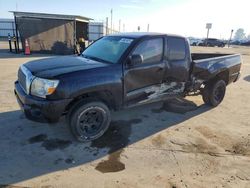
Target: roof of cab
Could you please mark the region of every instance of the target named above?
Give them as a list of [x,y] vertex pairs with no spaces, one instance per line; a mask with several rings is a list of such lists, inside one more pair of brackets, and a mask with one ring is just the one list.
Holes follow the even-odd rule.
[[164,35],[174,37],[179,37],[184,38],[183,36],[171,34],[158,33],[154,32],[128,32],[124,33],[119,33],[108,35],[109,36],[118,36],[122,37],[135,38],[139,38],[149,36],[162,36]]

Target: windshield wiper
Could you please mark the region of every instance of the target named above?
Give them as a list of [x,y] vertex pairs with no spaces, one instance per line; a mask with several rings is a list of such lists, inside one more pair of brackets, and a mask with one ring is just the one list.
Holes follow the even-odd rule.
[[109,64],[113,64],[112,63],[103,59],[96,57],[83,54],[82,53],[82,57],[84,57],[84,58],[93,60],[105,63]]

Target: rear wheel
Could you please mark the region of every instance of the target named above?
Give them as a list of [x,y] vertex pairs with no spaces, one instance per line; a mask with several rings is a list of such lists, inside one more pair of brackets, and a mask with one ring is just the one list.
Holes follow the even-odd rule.
[[83,101],[73,107],[73,109],[69,111],[68,118],[68,123],[72,133],[77,140],[81,142],[85,142],[94,140],[102,136],[108,128],[111,120],[111,117],[110,112],[108,108],[104,103],[95,101],[93,102],[87,102]]
[[208,104],[215,107],[216,106],[218,106],[223,100],[225,95],[226,89],[226,85],[225,81],[222,80],[218,80],[214,82],[211,82],[205,85],[205,87],[202,92],[202,97],[205,104]]

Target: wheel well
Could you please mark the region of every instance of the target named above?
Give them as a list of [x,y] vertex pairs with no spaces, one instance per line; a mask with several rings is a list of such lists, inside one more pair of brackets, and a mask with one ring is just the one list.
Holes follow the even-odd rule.
[[116,109],[115,100],[114,102],[114,97],[111,92],[107,91],[100,91],[98,92],[94,92],[86,93],[82,95],[75,97],[67,106],[64,113],[65,114],[69,111],[71,107],[75,105],[77,103],[88,98],[92,100],[98,100],[106,104],[109,108],[109,109],[114,110]]
[[229,71],[227,70],[225,70],[221,72],[216,75],[205,82],[204,81],[204,85],[210,85],[219,80],[221,80],[225,81],[226,85],[228,85],[229,81]]
[[217,80],[221,80],[225,81],[226,84],[228,84],[229,80],[229,72],[230,71],[227,70],[223,71],[216,75],[215,78]]

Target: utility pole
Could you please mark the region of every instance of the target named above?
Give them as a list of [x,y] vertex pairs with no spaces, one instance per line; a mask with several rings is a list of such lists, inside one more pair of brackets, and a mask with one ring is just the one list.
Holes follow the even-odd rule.
[[123,24],[123,32],[125,32],[125,24]]
[[110,34],[109,33],[108,24],[108,17],[106,17],[106,35]]
[[230,45],[232,37],[234,30],[232,28],[230,36],[228,43],[228,47],[229,49]]
[[147,26],[147,32],[149,32],[149,23]]
[[137,27],[138,32],[140,32],[140,26]]
[[111,9],[111,27],[110,25],[111,32],[112,34],[113,28],[112,30],[113,22],[112,24],[113,20],[113,9]]
[[121,32],[121,18],[119,21],[119,32]]

